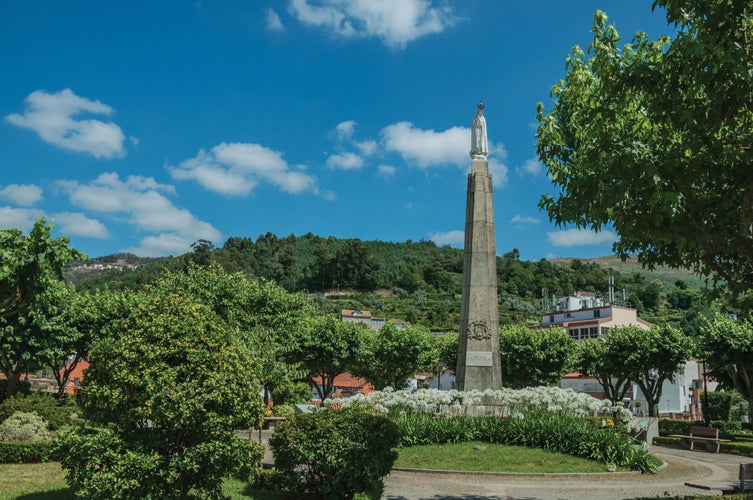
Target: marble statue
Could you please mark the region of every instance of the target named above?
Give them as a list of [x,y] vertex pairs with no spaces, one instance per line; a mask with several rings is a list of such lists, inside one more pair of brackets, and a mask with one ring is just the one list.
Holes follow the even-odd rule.
[[484,104],[482,100],[477,106],[477,112],[472,121],[471,146],[470,155],[473,160],[487,160],[488,148],[486,122],[483,114]]

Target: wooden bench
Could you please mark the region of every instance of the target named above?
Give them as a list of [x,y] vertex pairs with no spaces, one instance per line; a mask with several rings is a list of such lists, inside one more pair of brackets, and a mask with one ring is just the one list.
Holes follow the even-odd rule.
[[713,482],[697,481],[690,481],[685,483],[686,486],[707,490],[719,490],[724,495],[736,493],[740,493],[753,490],[753,462],[746,464],[740,464],[738,482],[725,482],[717,481]]
[[704,443],[707,451],[719,453],[720,445],[721,442],[728,442],[731,440],[719,438],[719,429],[711,427],[699,426],[690,426],[690,431],[689,435],[672,435],[668,437],[681,438],[683,447],[693,451],[695,442],[699,442]]

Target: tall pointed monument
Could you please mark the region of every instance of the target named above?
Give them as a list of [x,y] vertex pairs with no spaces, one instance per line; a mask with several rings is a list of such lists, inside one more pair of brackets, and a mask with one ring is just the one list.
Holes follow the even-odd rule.
[[472,160],[471,171],[468,177],[465,229],[464,260],[460,334],[456,375],[457,389],[466,391],[470,390],[501,389],[502,385],[499,346],[499,332],[495,234],[492,177],[488,170],[488,147],[486,123],[483,113],[484,104],[480,101],[472,123],[470,156]]

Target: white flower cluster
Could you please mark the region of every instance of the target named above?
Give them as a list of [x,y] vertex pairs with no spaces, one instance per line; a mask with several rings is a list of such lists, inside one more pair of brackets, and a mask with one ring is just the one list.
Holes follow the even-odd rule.
[[435,389],[422,389],[415,391],[396,391],[389,387],[382,391],[373,392],[366,396],[359,394],[345,399],[328,399],[323,402],[326,407],[335,405],[345,407],[357,405],[385,413],[392,411],[405,412],[423,412],[446,416],[473,415],[489,415],[517,417],[532,410],[555,412],[567,415],[580,416],[603,414],[619,414],[619,418],[624,422],[632,419],[632,414],[626,409],[620,406],[612,406],[608,400],[599,400],[585,393],[577,393],[571,389],[562,389],[555,387],[540,387],[520,389],[510,389],[460,392],[456,390],[442,391]]

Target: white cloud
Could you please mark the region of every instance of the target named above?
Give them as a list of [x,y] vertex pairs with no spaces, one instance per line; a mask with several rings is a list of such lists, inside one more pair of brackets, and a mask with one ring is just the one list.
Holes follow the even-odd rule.
[[383,177],[388,177],[393,176],[396,174],[396,170],[397,170],[394,166],[386,165],[379,165],[378,168],[378,175],[382,176]]
[[566,230],[554,232],[548,232],[547,236],[549,240],[553,245],[562,247],[583,246],[592,246],[611,243],[617,240],[615,233],[606,230],[598,232],[575,228]]
[[544,168],[542,164],[541,164],[536,157],[526,160],[522,166],[516,169],[519,175],[527,175],[536,176],[540,175]]
[[36,221],[40,218],[45,216],[45,213],[41,210],[37,209],[19,208],[4,206],[0,208],[0,228],[7,229],[14,228],[26,232],[30,231]]
[[385,127],[381,132],[385,147],[389,151],[394,151],[401,155],[405,161],[423,168],[440,165],[453,164],[460,166],[466,166],[470,164],[470,158],[468,152],[470,148],[470,129],[462,127],[454,127],[442,132],[436,132],[432,130],[422,130],[414,127],[412,123],[406,122],[401,122]]
[[464,244],[465,235],[464,231],[460,230],[452,230],[445,232],[431,233],[429,237],[431,241],[440,246],[447,245],[456,246]]
[[285,28],[278,14],[272,8],[267,8],[265,12],[266,18],[266,25],[268,30],[273,32],[277,32],[284,31]]
[[97,115],[111,115],[113,110],[110,106],[75,95],[69,88],[56,93],[48,93],[42,90],[35,91],[25,99],[26,109],[23,114],[12,114],[5,117],[7,121],[17,126],[34,131],[45,141],[66,149],[88,153],[97,158],[112,158],[124,156],[125,152],[123,145],[125,137],[119,126],[112,122],[105,122],[95,119],[73,119],[78,115],[86,113]]
[[7,200],[18,205],[29,206],[34,204],[41,200],[42,196],[42,189],[35,185],[28,184],[30,185],[9,184],[0,191],[0,198]]
[[410,42],[422,36],[441,32],[453,25],[458,20],[449,7],[433,7],[433,0],[291,0],[289,10],[291,14],[305,24],[327,29],[337,36],[346,38],[378,36],[386,45],[395,48],[403,48]]
[[340,140],[344,140],[352,138],[354,132],[355,126],[358,123],[353,120],[350,120],[339,123],[335,128],[335,133]]
[[194,217],[188,210],[176,207],[163,193],[173,194],[174,190],[172,186],[157,183],[153,178],[131,176],[122,181],[116,173],[104,173],[89,184],[81,184],[77,181],[60,181],[57,185],[67,193],[72,204],[91,211],[106,213],[112,216],[125,216],[128,222],[140,230],[159,234],[146,236],[141,242],[141,246],[128,250],[139,255],[152,256],[183,253],[190,249],[190,243],[200,239],[215,241],[220,240],[221,233],[210,224]]
[[378,147],[376,141],[370,140],[359,142],[354,142],[354,144],[359,150],[362,154],[366,156],[370,156],[374,154]]
[[540,220],[534,217],[523,216],[519,215],[515,215],[510,221],[512,224],[521,225],[526,225],[539,224]]
[[183,180],[195,180],[207,189],[226,195],[246,195],[262,182],[273,185],[285,192],[293,194],[305,192],[318,193],[315,177],[302,172],[303,166],[292,167],[282,158],[282,154],[257,144],[247,143],[221,143],[209,152],[200,150],[196,157],[186,160],[176,167],[167,166],[173,178]]
[[354,153],[350,152],[335,154],[328,157],[326,162],[328,167],[346,170],[355,170],[360,169],[363,165],[363,159]]
[[54,222],[61,225],[55,226],[63,233],[67,235],[73,235],[101,239],[105,239],[111,237],[103,223],[95,219],[88,218],[84,213],[61,212],[53,215]]

